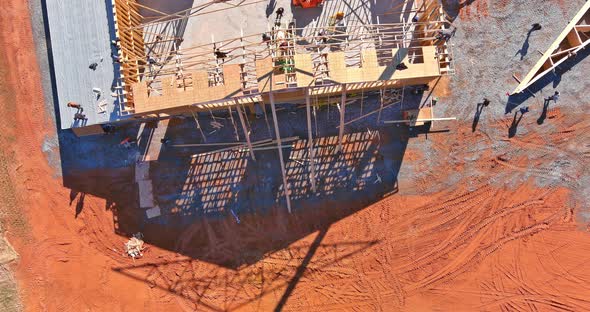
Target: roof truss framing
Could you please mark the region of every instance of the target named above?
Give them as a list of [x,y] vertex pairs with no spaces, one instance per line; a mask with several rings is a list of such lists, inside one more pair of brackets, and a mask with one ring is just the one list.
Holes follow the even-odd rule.
[[548,73],[554,71],[556,67],[570,58],[575,56],[578,52],[590,44],[590,1],[587,1],[549,48],[526,76],[521,81],[517,88],[511,94],[521,93]]

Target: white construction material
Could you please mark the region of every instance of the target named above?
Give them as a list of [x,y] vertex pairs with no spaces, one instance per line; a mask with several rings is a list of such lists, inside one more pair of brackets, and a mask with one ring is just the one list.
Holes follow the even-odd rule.
[[148,219],[151,219],[157,217],[161,215],[161,211],[159,207],[157,206],[146,210],[146,215]]
[[153,194],[153,188],[152,181],[150,180],[145,180],[143,181],[139,181],[137,182],[139,193],[139,200],[140,208],[150,208],[156,206],[154,205]]
[[149,180],[149,175],[150,163],[148,162],[137,162],[135,166],[135,181],[137,182],[145,180]]

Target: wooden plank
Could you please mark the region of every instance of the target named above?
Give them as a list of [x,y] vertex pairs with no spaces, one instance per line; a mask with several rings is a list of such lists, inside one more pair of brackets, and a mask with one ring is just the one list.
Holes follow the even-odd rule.
[[135,181],[138,182],[144,180],[149,180],[149,176],[150,162],[136,162],[135,169]]
[[80,137],[83,136],[96,135],[100,135],[105,133],[101,125],[96,124],[96,125],[85,126],[81,127],[73,127],[72,130],[76,136]]
[[244,135],[246,137],[247,145],[249,148],[251,158],[255,161],[256,160],[250,139],[250,133],[247,128],[244,118],[242,114],[240,104],[238,104],[236,99],[236,105],[235,107],[237,111]]
[[284,187],[285,197],[286,199],[288,212],[291,213],[290,192],[286,174],[283,153],[282,148],[283,148],[280,136],[280,132],[279,130],[274,99],[273,93],[271,89],[269,96],[275,131],[277,143],[277,147],[278,151]]
[[375,49],[365,49],[361,51],[362,59],[362,68],[368,69],[369,68],[375,68],[379,67],[378,63],[377,54]]
[[314,77],[313,76],[314,71],[312,59],[312,54],[295,54],[294,59],[295,66],[296,70],[296,79],[298,87],[305,87],[309,86],[312,82]]
[[[435,121],[451,121],[456,120],[456,117],[442,117],[440,118],[416,119],[412,120],[416,123],[421,123]],[[383,123],[388,124],[397,124],[404,123],[411,124],[412,121],[409,120],[392,120],[390,121],[383,121]]]
[[142,180],[137,182],[136,182],[138,187],[139,195],[139,202],[140,208],[147,208],[154,207],[153,191],[153,187],[152,180]]
[[309,88],[306,88],[306,97],[305,95],[306,103],[306,114],[307,118],[308,138],[308,149],[310,168],[310,178],[313,192],[316,192],[316,181],[315,166],[315,162],[314,158],[315,158],[314,152],[312,128],[311,117],[311,103],[310,99]]
[[346,84],[342,84],[342,91],[340,109],[340,124],[338,140],[338,151],[342,151],[343,149],[343,138],[345,123],[345,115],[346,97],[347,95]]
[[157,125],[157,128],[154,130],[149,142],[148,143],[146,155],[144,157],[144,161],[153,161],[158,159],[162,148],[162,144],[161,140],[166,136],[167,129],[169,122],[169,118],[164,120],[160,120]]

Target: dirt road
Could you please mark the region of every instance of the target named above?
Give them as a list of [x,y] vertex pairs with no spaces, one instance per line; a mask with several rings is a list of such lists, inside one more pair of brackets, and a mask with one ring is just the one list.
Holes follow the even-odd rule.
[[[86,195],[83,210],[76,219],[76,202],[80,196],[63,187],[61,179],[56,177],[42,148],[48,137],[55,136],[55,126],[45,110],[26,3],[15,0],[5,0],[0,15],[0,70],[4,80],[0,86],[0,165],[2,172],[3,221],[7,231],[6,236],[21,256],[14,265],[21,301],[27,311],[155,311],[230,310],[263,311],[276,309],[306,311],[378,310],[393,311],[557,310],[578,311],[590,310],[590,236],[580,213],[589,207],[579,192],[581,183],[587,179],[590,159],[588,105],[583,115],[553,107],[546,113],[545,126],[538,126],[535,119],[525,118],[516,137],[506,137],[513,115],[495,117],[479,124],[479,130],[473,132],[471,119],[465,119],[449,127],[450,132],[420,137],[408,146],[406,165],[414,167],[415,175],[400,176],[402,191],[333,224],[327,230],[312,233],[284,248],[266,254],[255,264],[232,269],[153,247],[137,262],[120,255],[124,238],[115,234],[113,215],[104,199]],[[245,232],[230,232],[234,244],[263,242],[266,237],[240,237]],[[178,243],[190,241],[190,236],[207,231],[196,224]],[[256,228],[256,223],[244,218],[242,226]],[[471,10],[488,10],[481,4]]]

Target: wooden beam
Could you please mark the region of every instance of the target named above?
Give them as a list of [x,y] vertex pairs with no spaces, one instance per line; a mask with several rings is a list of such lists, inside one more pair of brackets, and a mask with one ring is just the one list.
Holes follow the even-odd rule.
[[313,138],[312,130],[311,115],[311,108],[309,88],[305,88],[306,112],[307,119],[308,137],[308,151],[310,162],[310,176],[311,184],[313,192],[316,192],[316,181],[315,170]]
[[[239,133],[233,117],[233,113],[231,109],[231,106],[228,106],[228,111],[232,125],[233,126],[236,137],[236,141],[240,141]],[[246,133],[245,135],[247,135]]]
[[422,122],[441,121],[449,121],[456,120],[456,117],[442,117],[440,118],[428,118],[424,119],[406,120],[399,120],[383,121],[383,123],[388,124],[408,123],[415,122]]
[[175,144],[170,146],[175,147],[198,147],[217,146],[237,146],[246,144],[243,142],[233,142],[229,143],[225,142],[221,142],[219,143],[204,143],[184,144]]
[[[213,154],[236,149],[241,147],[245,149],[247,148],[247,144],[243,144],[241,145],[235,145],[215,150],[203,153],[195,154],[191,155],[191,158],[199,157],[200,156]],[[265,140],[264,140],[252,143],[253,146],[265,145],[265,144],[270,142],[274,143],[272,139],[267,139]]]
[[[374,114],[375,113],[379,112],[379,109],[378,109],[371,112],[348,121],[345,124],[345,126],[350,124],[367,117]],[[387,108],[393,105],[400,103],[399,101],[395,101],[383,107],[383,109]]]
[[191,109],[190,111],[196,123],[196,125],[199,130],[201,135],[204,142],[207,142],[206,136],[204,134],[197,117],[193,111]]
[[[291,213],[291,205],[289,192],[289,188],[286,175],[282,146],[278,124],[275,105],[274,100],[274,96],[272,90],[269,93],[269,97],[271,108],[276,137],[277,143],[277,147],[279,154],[279,158],[281,169],[284,187],[285,197],[286,199],[288,212]],[[274,83],[272,80],[270,84]]]
[[251,158],[255,161],[257,161],[256,160],[250,139],[250,134],[247,128],[245,123],[244,118],[242,115],[241,108],[236,98],[236,110],[238,114],[241,125],[249,148]]
[[384,101],[384,89],[380,89],[380,107],[378,112],[377,123],[378,125],[380,122],[381,114],[383,109]]
[[338,140],[338,150],[340,153],[343,149],[342,143],[343,139],[344,130],[345,122],[345,116],[346,96],[346,84],[343,84],[342,87],[341,103],[340,112],[340,124]]

